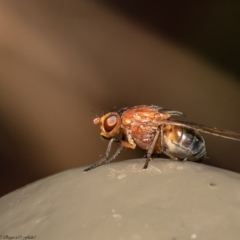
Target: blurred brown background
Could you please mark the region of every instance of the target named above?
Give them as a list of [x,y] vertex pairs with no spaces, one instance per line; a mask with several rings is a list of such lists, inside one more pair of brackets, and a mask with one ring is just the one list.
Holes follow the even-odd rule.
[[[90,164],[99,159],[99,155],[105,152],[107,143],[99,138],[99,129],[91,123],[94,117],[90,110],[96,111],[99,115],[116,107],[132,106],[142,104],[153,104],[184,112],[188,116],[187,120],[240,132],[240,80],[240,62],[239,1],[209,1],[205,3],[174,1],[167,3],[153,1],[142,3],[138,1],[115,0],[103,1],[84,0],[56,1],[50,0],[34,1],[2,0],[0,4],[0,165],[0,196],[28,183],[63,170]],[[215,166],[240,172],[240,143],[211,136],[206,136],[208,154],[209,158],[206,163]],[[121,160],[136,157],[142,157],[144,153],[140,150],[125,150],[117,159]]]

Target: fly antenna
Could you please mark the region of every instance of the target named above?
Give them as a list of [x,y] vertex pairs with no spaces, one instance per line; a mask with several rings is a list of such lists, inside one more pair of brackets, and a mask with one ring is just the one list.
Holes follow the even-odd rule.
[[95,111],[91,110],[91,111],[95,116],[96,118],[100,118],[99,117]]

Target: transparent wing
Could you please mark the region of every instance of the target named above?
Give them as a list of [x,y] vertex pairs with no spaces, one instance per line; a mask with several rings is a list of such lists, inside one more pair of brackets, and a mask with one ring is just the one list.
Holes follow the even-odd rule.
[[187,116],[181,112],[169,109],[165,109],[161,107],[155,105],[151,105],[150,107],[156,109],[158,112],[163,113],[167,113],[171,116]]
[[216,127],[211,127],[200,124],[189,122],[177,120],[166,120],[161,123],[161,125],[169,124],[170,125],[180,126],[186,128],[196,130],[200,132],[201,132],[213,135],[238,141],[240,141],[240,134],[238,133],[222,129],[214,128]]
[[158,112],[160,113],[169,114],[171,116],[185,116],[186,118],[186,115],[179,111],[168,109],[166,109],[156,105],[137,105],[139,106],[129,107],[124,107],[120,109],[117,111],[119,115],[122,115],[125,111],[129,110],[133,110],[135,109],[137,110],[143,108],[149,109],[153,109]]

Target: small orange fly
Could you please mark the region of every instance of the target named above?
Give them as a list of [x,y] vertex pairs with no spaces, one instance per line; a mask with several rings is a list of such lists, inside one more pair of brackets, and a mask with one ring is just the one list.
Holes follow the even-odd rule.
[[[105,139],[110,140],[107,149],[103,158],[84,170],[86,172],[99,166],[110,162],[115,159],[124,147],[127,148],[135,149],[137,145],[141,148],[147,151],[146,160],[143,169],[147,169],[150,160],[153,153],[163,153],[171,158],[170,159],[183,161],[187,160],[194,161],[202,161],[206,156],[206,152],[205,141],[199,132],[202,132],[230,139],[240,141],[240,134],[226,130],[223,130],[199,124],[172,119],[173,116],[181,116],[184,114],[177,111],[165,109],[158,106],[150,105],[151,106],[142,105],[129,108],[122,108],[116,112],[110,112],[100,117],[95,118],[93,121],[94,124],[100,124],[100,135]],[[109,155],[113,141],[120,145],[120,146],[110,159]]]

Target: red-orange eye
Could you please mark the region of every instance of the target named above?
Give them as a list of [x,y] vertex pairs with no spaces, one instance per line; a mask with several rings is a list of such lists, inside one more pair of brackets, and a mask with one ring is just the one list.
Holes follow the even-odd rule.
[[104,128],[106,132],[111,132],[113,130],[117,123],[117,117],[113,115],[111,115],[105,119],[104,124]]

